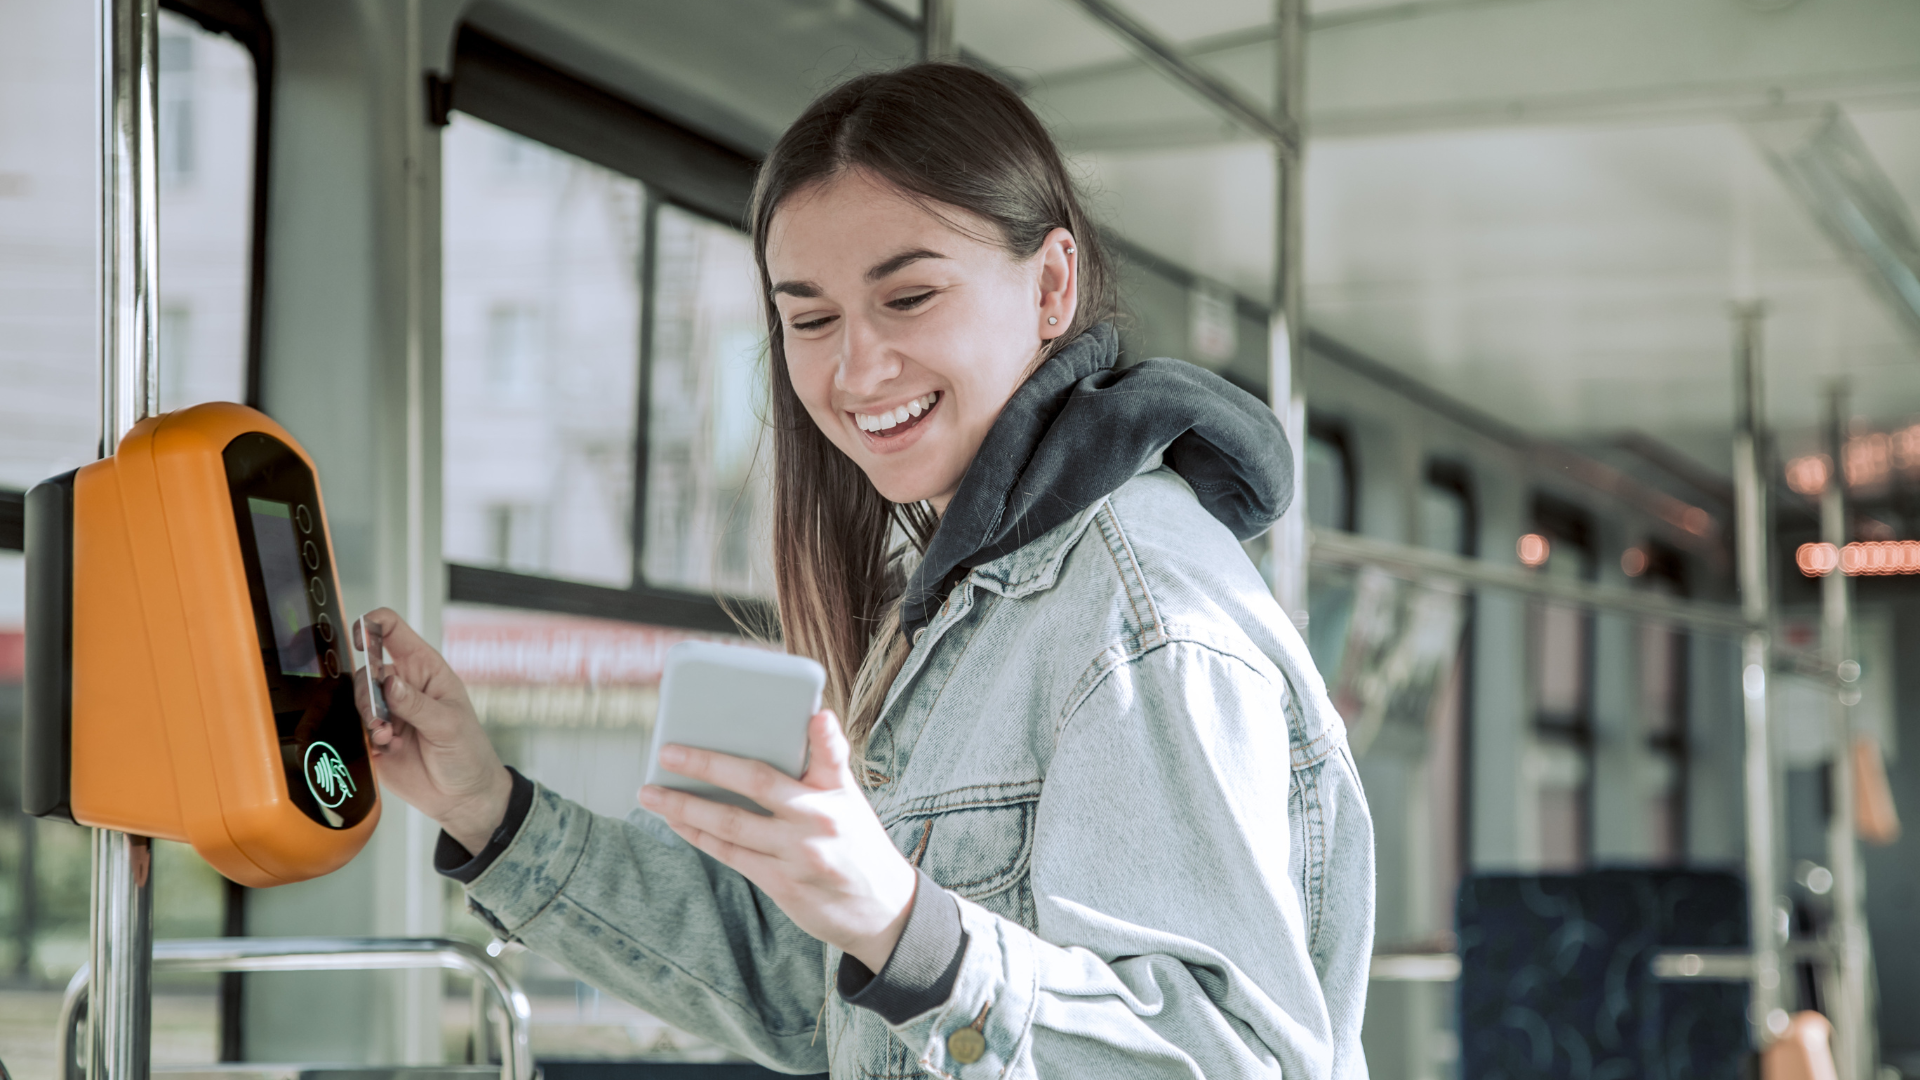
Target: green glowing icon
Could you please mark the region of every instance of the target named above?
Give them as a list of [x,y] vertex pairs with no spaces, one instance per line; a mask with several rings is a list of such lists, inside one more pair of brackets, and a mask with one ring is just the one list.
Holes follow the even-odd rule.
[[357,790],[339,753],[329,744],[323,741],[315,741],[309,745],[305,755],[305,775],[307,784],[315,799],[326,809],[336,808]]

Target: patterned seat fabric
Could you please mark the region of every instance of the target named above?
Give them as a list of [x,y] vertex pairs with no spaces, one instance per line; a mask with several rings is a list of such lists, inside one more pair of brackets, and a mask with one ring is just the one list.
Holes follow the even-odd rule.
[[1743,981],[1658,981],[1651,970],[1655,954],[1666,949],[1744,949],[1748,941],[1745,886],[1731,873],[1657,870],[1611,870],[1569,875],[1483,875],[1464,882],[1456,913],[1462,972],[1458,990],[1462,1076],[1485,1080],[1552,1078],[1556,1080],[1741,1080],[1750,1051],[1746,1022],[1747,986]]

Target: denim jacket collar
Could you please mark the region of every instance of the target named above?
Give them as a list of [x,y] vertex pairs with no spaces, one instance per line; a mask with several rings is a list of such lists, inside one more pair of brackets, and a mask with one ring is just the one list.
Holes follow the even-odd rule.
[[[1022,598],[1052,587],[1066,558],[1107,499],[1103,498],[1083,509],[1065,522],[1020,548],[973,569],[967,580],[989,591],[1010,599]],[[1156,453],[1140,464],[1133,475],[1149,473],[1162,468],[1162,454]]]

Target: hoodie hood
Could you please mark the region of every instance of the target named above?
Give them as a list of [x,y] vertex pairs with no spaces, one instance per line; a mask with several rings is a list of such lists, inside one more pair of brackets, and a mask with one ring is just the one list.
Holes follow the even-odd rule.
[[1241,541],[1257,536],[1278,520],[1292,500],[1293,460],[1282,425],[1267,404],[1200,367],[1161,357],[1117,371],[1119,337],[1109,322],[1092,327],[1047,361],[1014,393],[988,433],[942,518],[924,557],[908,581],[901,614],[903,630],[910,636],[928,623],[950,586],[971,569],[1023,547],[1119,488],[1157,454],[1192,488],[1202,505]]

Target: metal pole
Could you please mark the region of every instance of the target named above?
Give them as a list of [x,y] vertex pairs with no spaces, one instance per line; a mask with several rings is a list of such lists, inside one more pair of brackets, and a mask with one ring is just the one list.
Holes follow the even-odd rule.
[[[132,426],[158,411],[156,339],[157,188],[156,118],[158,25],[155,0],[98,0],[101,242],[102,457],[112,453]],[[90,1009],[88,1056],[91,1080],[148,1080],[151,1048],[152,848],[148,838],[98,829],[93,835],[90,930],[91,965],[98,989]]]
[[958,51],[954,42],[954,0],[922,0],[921,57],[923,61],[951,61],[957,59]]
[[[1297,627],[1306,627],[1308,554],[1305,452],[1304,344],[1302,252],[1302,221],[1303,142],[1297,140],[1275,140],[1276,179],[1274,280],[1269,331],[1270,371],[1270,403],[1283,422],[1294,464],[1294,490],[1291,506],[1271,533],[1271,575],[1275,597]],[[1275,0],[1276,60],[1274,124],[1287,132],[1297,132],[1304,93],[1305,23],[1304,0]]]
[[1768,717],[1771,605],[1768,559],[1768,516],[1763,455],[1764,395],[1760,357],[1760,331],[1765,307],[1754,302],[1735,305],[1736,345],[1737,422],[1733,447],[1737,526],[1737,552],[1742,608],[1748,626],[1743,642],[1745,856],[1753,955],[1749,1016],[1755,1048],[1763,1048],[1786,1029],[1788,1016],[1781,1007],[1780,936],[1776,923],[1777,866],[1771,743]]
[[157,155],[154,120],[157,91],[157,14],[154,0],[99,0],[97,16],[99,39],[101,248],[102,458],[113,453],[124,434],[141,419],[158,412],[158,373],[156,364],[157,206]]
[[[1836,570],[1822,579],[1823,653],[1844,686],[1831,699],[1832,758],[1830,762],[1831,808],[1828,823],[1828,859],[1833,877],[1831,929],[1835,959],[1828,1013],[1834,1027],[1834,1050],[1839,1080],[1872,1080],[1871,1045],[1865,1034],[1867,952],[1861,922],[1851,754],[1853,740],[1851,706],[1858,694],[1851,684],[1858,680],[1859,668],[1853,654],[1850,578]],[[1848,540],[1843,459],[1848,393],[1838,380],[1830,387],[1826,428],[1826,451],[1833,468],[1821,497],[1821,538],[1839,550]]]
[[[1294,92],[1290,102],[1285,92],[1271,116],[1226,81],[1187,59],[1178,49],[1110,0],[1071,0],[1091,16],[1117,34],[1146,64],[1183,86],[1239,124],[1289,150],[1299,149],[1299,95]],[[1295,6],[1284,0],[1277,0],[1276,42],[1280,56],[1299,55],[1305,29],[1304,20],[1287,12]],[[1284,63],[1278,77],[1283,82],[1288,81],[1290,67]]]

